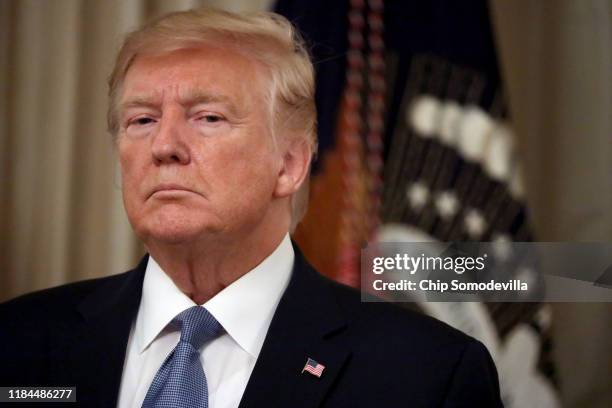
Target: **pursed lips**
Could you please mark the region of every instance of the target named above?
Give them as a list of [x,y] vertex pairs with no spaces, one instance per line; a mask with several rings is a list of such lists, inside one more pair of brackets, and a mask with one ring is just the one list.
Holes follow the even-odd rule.
[[202,195],[195,191],[179,184],[171,183],[163,183],[154,187],[148,197],[149,198],[155,194],[155,193],[162,192],[183,191],[197,194]]

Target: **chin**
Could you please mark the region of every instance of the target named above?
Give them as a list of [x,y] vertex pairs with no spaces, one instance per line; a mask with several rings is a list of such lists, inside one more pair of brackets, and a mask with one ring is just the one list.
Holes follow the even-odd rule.
[[146,239],[143,241],[154,241],[160,243],[171,245],[186,244],[190,242],[194,242],[199,236],[188,231],[153,231],[148,233]]
[[186,245],[201,240],[206,235],[213,235],[214,231],[202,230],[197,230],[192,227],[190,228],[169,228],[156,229],[149,229],[142,232],[141,238],[145,244],[153,242],[160,244],[173,245]]
[[167,205],[160,208],[156,208],[152,210],[148,208],[144,208],[139,212],[132,212],[133,217],[129,217],[133,227],[136,233],[144,242],[153,241],[170,244],[191,243],[209,234],[212,235],[219,231],[222,223],[220,219],[199,208],[196,209],[192,208],[187,209],[182,206],[175,206]]
[[164,222],[156,222],[146,223],[138,228],[136,228],[136,233],[145,243],[150,242],[154,242],[166,244],[188,244],[200,240],[207,235],[214,236],[216,231],[220,229],[199,220],[197,221],[190,219],[183,219],[181,220],[167,220]]

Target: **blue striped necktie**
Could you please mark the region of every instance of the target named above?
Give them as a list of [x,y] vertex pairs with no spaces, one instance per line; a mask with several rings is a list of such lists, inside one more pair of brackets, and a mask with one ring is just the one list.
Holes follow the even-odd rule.
[[163,363],[153,380],[143,402],[142,408],[171,408],[185,407],[208,408],[208,389],[206,377],[201,364],[199,350],[203,344],[219,335],[222,329],[219,323],[203,306],[193,306],[178,315],[172,322],[181,327],[181,334],[180,341]]

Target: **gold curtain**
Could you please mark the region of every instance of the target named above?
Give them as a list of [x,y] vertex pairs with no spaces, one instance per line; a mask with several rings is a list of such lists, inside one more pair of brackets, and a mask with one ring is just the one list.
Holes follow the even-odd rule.
[[[538,241],[612,241],[612,3],[608,0],[517,0],[513,1],[493,0],[491,4],[500,53],[502,72],[505,76],[512,115],[523,159],[527,198]],[[612,304],[558,304],[552,304],[553,318],[554,353],[561,383],[563,407],[600,408],[612,406]]]
[[71,281],[117,273],[132,267],[142,251],[129,226],[121,202],[120,184],[113,146],[105,129],[106,79],[123,35],[147,19],[166,12],[206,5],[220,6],[230,9],[265,9],[269,0],[206,1],[202,0],[53,0],[1,0],[0,6],[0,178],[2,185],[0,196],[0,299]]

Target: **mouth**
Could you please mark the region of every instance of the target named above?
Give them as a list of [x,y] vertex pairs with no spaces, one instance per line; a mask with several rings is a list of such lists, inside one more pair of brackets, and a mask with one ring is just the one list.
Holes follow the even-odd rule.
[[148,197],[149,198],[153,196],[169,196],[185,194],[187,193],[200,194],[190,189],[179,184],[171,183],[164,183],[156,186],[151,192]]

